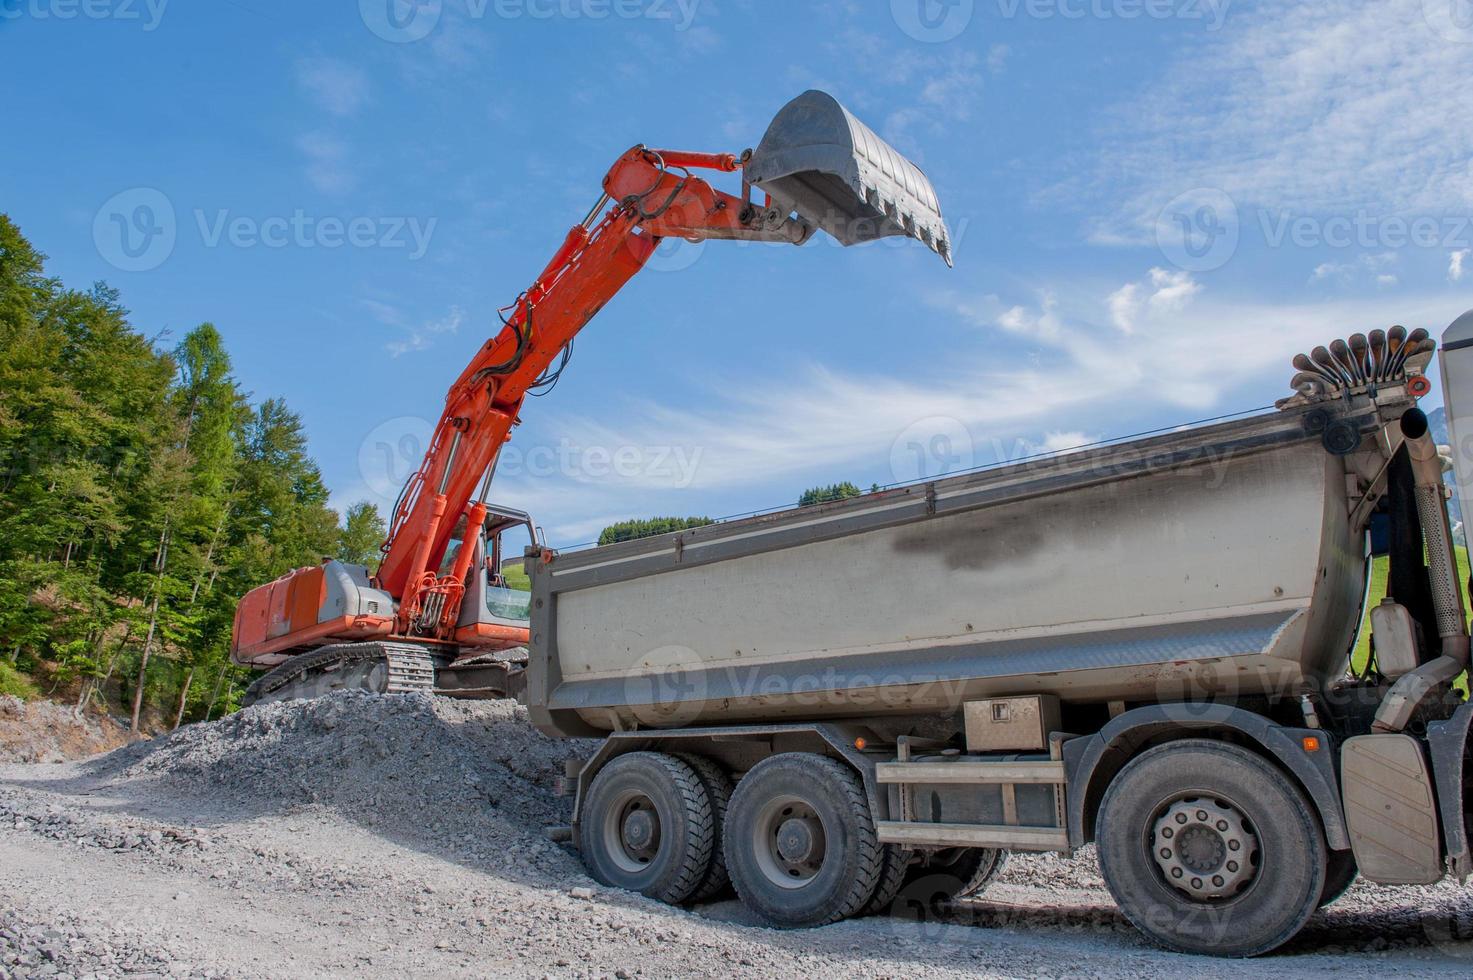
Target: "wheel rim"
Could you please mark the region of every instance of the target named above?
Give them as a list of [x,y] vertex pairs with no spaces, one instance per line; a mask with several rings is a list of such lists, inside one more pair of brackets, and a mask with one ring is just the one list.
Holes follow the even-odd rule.
[[814,808],[802,799],[794,796],[784,796],[773,799],[763,806],[752,828],[752,844],[759,868],[765,877],[774,884],[786,888],[802,888],[821,871],[827,852],[827,838],[822,822]]
[[1261,866],[1261,848],[1252,824],[1245,814],[1230,801],[1216,797],[1193,794],[1175,797],[1158,808],[1150,828],[1148,844],[1156,869],[1165,883],[1192,901],[1203,903],[1219,903],[1234,900],[1248,890],[1258,878]]
[[627,873],[636,874],[645,870],[658,855],[662,836],[662,828],[658,811],[652,799],[643,793],[632,791],[619,796],[607,810],[602,829],[604,851],[619,868]]

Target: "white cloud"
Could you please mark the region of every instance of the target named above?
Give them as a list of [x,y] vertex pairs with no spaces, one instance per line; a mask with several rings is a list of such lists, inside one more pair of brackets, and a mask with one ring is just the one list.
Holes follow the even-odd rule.
[[313,186],[325,193],[339,194],[352,190],[357,181],[349,162],[350,151],[346,143],[337,138],[323,132],[313,132],[302,135],[297,142],[298,147],[307,159],[306,176]]
[[1433,33],[1424,17],[1422,0],[1328,0],[1312,4],[1265,4],[1188,46],[1143,90],[1122,101],[1107,129],[1094,180],[1060,187],[1065,193],[1096,194],[1101,217],[1095,240],[1149,242],[1157,215],[1167,202],[1193,188],[1216,188],[1232,197],[1238,208],[1288,209],[1294,213],[1350,213],[1362,208],[1375,217],[1464,213],[1473,202],[1473,115],[1448,109],[1465,103],[1473,46],[1447,42]]
[[1464,273],[1464,261],[1469,254],[1470,250],[1465,248],[1450,252],[1447,278],[1451,281],[1460,281]]
[[[981,103],[985,74],[995,59],[947,45],[916,46],[907,50],[905,57],[897,57],[893,38],[851,28],[837,33],[826,49],[833,63],[859,69],[854,76],[840,81],[815,77],[805,70],[797,77],[802,85],[846,93],[843,101],[886,140],[923,166],[925,145],[935,138],[944,138],[953,126],[969,121]],[[883,116],[866,117],[866,110],[875,106],[896,107]]]
[[438,337],[457,332],[465,317],[464,311],[459,307],[452,307],[446,315],[438,320],[426,321],[410,326],[402,311],[391,305],[372,300],[363,300],[363,304],[377,320],[387,325],[401,328],[407,332],[403,339],[389,342],[384,347],[395,359],[407,353],[429,349]]
[[1043,451],[1051,453],[1062,453],[1083,447],[1096,441],[1084,433],[1077,431],[1053,431],[1046,433],[1042,445]]
[[370,91],[369,77],[362,70],[339,60],[330,58],[302,58],[296,64],[297,81],[307,95],[323,109],[337,116],[352,116],[368,102]]
[[1360,282],[1372,281],[1381,288],[1398,285],[1399,277],[1387,270],[1398,262],[1396,252],[1366,253],[1344,262],[1324,262],[1317,265],[1311,273],[1310,282],[1332,282],[1341,286],[1352,286]]
[[[1011,332],[1048,320],[1054,331],[1030,337],[1045,353],[1037,364],[1018,352],[999,358],[998,349],[1019,348],[1014,340],[980,344],[920,382],[878,372],[854,374],[813,366],[750,394],[742,384],[711,383],[710,390],[737,392],[694,409],[643,402],[600,417],[558,418],[557,430],[581,445],[672,445],[700,451],[700,462],[686,489],[723,489],[792,479],[888,459],[896,438],[919,419],[957,419],[977,445],[1007,445],[1025,432],[1044,433],[1044,446],[1058,450],[1092,440],[1078,423],[1120,413],[1125,402],[1133,415],[1156,410],[1195,419],[1224,409],[1223,398],[1247,383],[1280,377],[1286,395],[1292,355],[1352,331],[1399,322],[1446,322],[1457,312],[1446,298],[1326,301],[1280,306],[1199,297],[1187,308],[1143,303],[1134,334],[1123,336],[1107,324],[1108,310],[1098,299],[1063,302],[1046,291],[1035,308],[1012,307],[999,316],[999,326]],[[970,319],[983,302],[941,311]],[[659,493],[652,493],[643,509],[661,508]]]
[[[796,367],[757,390],[736,378],[708,378],[709,398],[693,407],[650,401],[619,400],[596,414],[564,413],[552,404],[510,443],[524,463],[499,470],[495,495],[501,501],[530,510],[546,526],[555,545],[585,542],[611,521],[656,513],[707,513],[714,493],[755,506],[779,502],[806,482],[886,464],[906,431],[921,420],[949,420],[976,445],[1014,459],[1018,453],[1061,452],[1124,433],[1119,426],[1145,419],[1191,420],[1245,407],[1241,393],[1251,384],[1288,394],[1291,356],[1333,338],[1397,322],[1435,325],[1449,322],[1465,305],[1456,295],[1354,297],[1281,305],[1226,299],[1203,291],[1181,308],[1147,302],[1146,295],[1173,296],[1172,283],[1142,276],[1142,298],[1132,334],[1111,326],[1109,306],[1095,287],[1068,292],[1042,290],[1032,304],[1006,307],[996,296],[941,293],[931,297],[932,318],[962,320],[986,335],[921,377],[883,370],[848,372],[818,366]],[[539,440],[549,438],[578,448],[571,465],[530,465]],[[608,460],[632,446],[638,463],[633,473],[608,473]],[[369,309],[376,318],[401,327],[410,322],[396,307],[381,303]],[[601,449],[604,468],[593,470],[587,447]],[[1042,334],[1021,332],[1041,323],[1049,325]],[[366,496],[356,486],[343,502]]]
[[1137,321],[1144,310],[1154,315],[1179,311],[1184,308],[1199,291],[1201,287],[1188,272],[1166,270],[1158,267],[1149,270],[1147,281],[1126,283],[1107,297],[1107,307],[1112,324],[1123,333],[1134,333]]
[[[1057,338],[1060,331],[1060,323],[1057,311],[1057,300],[1050,291],[1042,291],[1039,297],[1039,307],[1036,312],[1021,306],[1010,307],[996,316],[994,324],[1012,333],[1021,334],[1047,341]],[[978,308],[977,304],[964,302],[953,309],[958,314],[975,317]]]
[[1140,284],[1132,282],[1124,284],[1107,298],[1107,304],[1112,322],[1116,328],[1125,333],[1133,333],[1135,321],[1140,309]]
[[1011,52],[1008,44],[996,43],[988,48],[987,59],[987,66],[989,71],[994,74],[1000,74],[1004,69]]

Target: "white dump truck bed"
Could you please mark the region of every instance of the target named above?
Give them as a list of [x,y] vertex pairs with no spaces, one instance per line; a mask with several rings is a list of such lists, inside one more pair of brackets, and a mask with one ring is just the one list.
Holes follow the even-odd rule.
[[1328,452],[1321,435],[1329,422],[1370,434],[1384,422],[1373,402],[1363,400],[1279,412],[989,470],[532,562],[534,605],[528,700],[540,726],[569,735],[633,727],[953,713],[963,701],[1000,694],[1046,692],[1070,701],[1177,700],[1194,696],[1289,691],[1343,670],[1358,627],[1366,582],[1366,551],[1347,490],[1349,458]]

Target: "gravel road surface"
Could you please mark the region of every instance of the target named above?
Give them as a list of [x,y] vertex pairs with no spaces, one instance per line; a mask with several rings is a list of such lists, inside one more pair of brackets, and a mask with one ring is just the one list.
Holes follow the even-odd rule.
[[733,898],[683,911],[598,885],[585,875],[575,855],[542,836],[543,826],[567,821],[566,803],[551,792],[563,760],[588,746],[542,738],[512,702],[465,704],[415,696],[339,695],[314,702],[271,704],[77,763],[0,765],[0,978],[125,976],[272,977],[343,975],[521,976],[1102,977],[1468,976],[1473,973],[1473,890],[1448,882],[1423,889],[1357,885],[1285,950],[1260,960],[1237,962],[1174,955],[1150,947],[1114,910],[1089,850],[1072,858],[1016,856],[983,898],[938,918],[873,917],[809,931],[787,932],[754,926]]

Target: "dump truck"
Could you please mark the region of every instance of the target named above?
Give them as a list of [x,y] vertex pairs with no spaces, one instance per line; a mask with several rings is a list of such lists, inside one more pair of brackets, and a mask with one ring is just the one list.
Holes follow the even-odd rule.
[[[1292,394],[1268,412],[589,550],[530,550],[531,622],[525,697],[534,725],[551,736],[601,739],[593,755],[570,766],[565,790],[574,797],[571,837],[597,880],[675,903],[699,900],[727,887],[772,926],[815,926],[890,907],[908,887],[942,902],[984,889],[1008,852],[1071,852],[1093,843],[1108,888],[1128,919],[1160,946],[1193,953],[1248,957],[1280,947],[1355,880],[1416,885],[1472,873],[1473,769],[1469,769],[1468,626],[1441,453],[1418,402],[1433,389],[1428,369],[1438,344],[1425,331],[1395,327],[1352,336],[1293,358]],[[1439,365],[1461,503],[1473,503],[1473,311],[1443,333]],[[1389,563],[1387,596],[1367,601],[1373,559]],[[1351,663],[1365,620],[1370,659]]]

